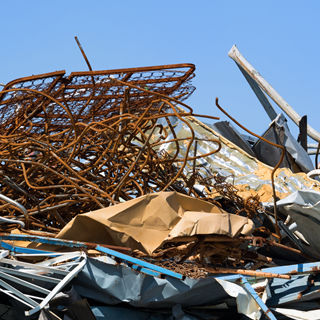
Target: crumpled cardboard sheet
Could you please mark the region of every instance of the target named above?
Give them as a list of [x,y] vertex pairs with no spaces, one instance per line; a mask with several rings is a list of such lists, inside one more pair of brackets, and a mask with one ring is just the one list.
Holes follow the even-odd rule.
[[84,214],[77,215],[71,222],[67,224],[57,236],[57,238],[64,239],[129,247],[133,249],[138,249],[151,255],[165,240],[180,236],[189,236],[201,234],[214,234],[225,235],[231,237],[236,237],[241,233],[250,235],[254,228],[253,222],[247,218],[227,213],[216,206],[208,202],[175,192],[161,192],[143,196],[132,200],[109,207]]
[[[192,116],[188,116],[184,120],[190,124],[195,132],[196,138],[209,139],[216,139],[220,140],[222,147],[220,151],[209,156],[203,159],[198,159],[196,163],[202,176],[206,178],[209,177],[206,168],[210,170],[214,174],[218,173],[223,176],[228,177],[226,181],[240,187],[244,185],[252,195],[263,194],[263,198],[262,202],[272,202],[273,200],[271,189],[271,173],[273,168],[261,162],[247,153],[205,124]],[[277,197],[281,199],[293,192],[299,190],[315,190],[320,191],[320,182],[307,177],[306,173],[294,173],[285,168],[277,170],[275,174],[275,185]],[[186,124],[176,117],[170,116],[170,122],[174,127],[177,139],[190,136],[190,130]],[[217,149],[216,143],[208,141],[198,141],[197,148],[197,155],[204,154]],[[176,150],[174,143],[169,143],[161,146],[161,148],[168,152],[170,155],[174,155]],[[193,172],[193,160],[187,163],[184,173]],[[194,145],[189,150],[190,155],[194,155]],[[173,139],[173,135],[168,135],[167,140]],[[186,149],[181,151],[182,157],[185,153]],[[198,167],[201,163],[206,169],[202,168]],[[180,110],[184,110],[183,109],[176,107]]]

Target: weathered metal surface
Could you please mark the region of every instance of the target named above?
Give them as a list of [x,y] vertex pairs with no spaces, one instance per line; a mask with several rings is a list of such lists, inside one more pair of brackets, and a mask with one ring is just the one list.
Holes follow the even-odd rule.
[[[258,84],[260,88],[262,88],[279,107],[286,113],[297,126],[299,126],[299,122],[301,118],[297,112],[279,95],[276,91],[249,63],[241,54],[236,46],[234,45],[229,52],[228,56],[236,62],[241,68],[245,72]],[[320,133],[318,132],[309,125],[307,125],[308,135],[313,139],[319,142],[320,138]]]

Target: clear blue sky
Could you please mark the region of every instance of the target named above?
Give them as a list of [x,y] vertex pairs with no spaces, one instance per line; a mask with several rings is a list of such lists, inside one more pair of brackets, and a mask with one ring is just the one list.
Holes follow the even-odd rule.
[[[226,0],[188,1],[132,1],[85,1],[77,0],[33,1],[16,0],[1,2],[1,10],[0,83],[5,83],[16,78],[66,69],[67,72],[88,70],[86,64],[73,37],[78,36],[94,70],[100,70],[179,63],[192,63],[196,65],[196,76],[192,83],[198,88],[186,102],[198,113],[220,116],[223,121],[227,118],[215,107],[214,101],[217,96],[222,106],[241,123],[256,133],[261,134],[271,122],[251,89],[235,64],[227,55],[232,45],[236,44],[243,55],[301,116],[308,114],[308,123],[320,132],[319,113],[319,66],[320,1],[273,0],[231,1]],[[294,124],[288,123],[295,137],[298,132]],[[277,113],[281,110],[276,106]]]

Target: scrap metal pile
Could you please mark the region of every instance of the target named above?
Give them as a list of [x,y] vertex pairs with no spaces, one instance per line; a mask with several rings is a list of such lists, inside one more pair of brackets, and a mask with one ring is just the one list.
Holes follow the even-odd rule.
[[[100,306],[94,313],[96,317],[105,308],[124,302],[147,310],[212,306],[233,297],[237,300],[238,312],[255,319],[265,316],[270,319],[275,319],[266,304],[277,306],[276,297],[292,302],[284,293],[285,298],[277,290],[279,280],[284,288],[290,279],[303,279],[306,288],[297,292],[307,300],[316,299],[318,295],[307,296],[318,289],[317,267],[320,258],[316,241],[308,235],[309,213],[299,215],[310,203],[317,214],[320,184],[306,175],[310,167],[308,157],[293,143],[301,157],[293,156],[289,145],[254,135],[260,140],[246,139],[224,123],[206,124],[196,119],[219,120],[215,116],[195,114],[183,101],[195,90],[191,83],[195,68],[192,64],[173,65],[103,71],[74,72],[67,76],[64,71],[18,79],[7,84],[0,93],[0,243],[0,262],[9,267],[0,267],[0,295],[5,303],[0,308],[11,304],[2,297],[9,296],[30,307],[24,314],[50,318],[42,309],[50,303],[50,310],[61,316],[54,304],[54,298],[70,281],[80,296]],[[272,159],[264,154],[263,143],[268,143],[278,151],[279,159]],[[42,293],[39,299],[14,287],[13,282]],[[74,319],[83,319],[73,314],[70,300],[65,315]],[[238,290],[247,300],[247,310],[234,293]],[[284,124],[283,116],[274,120],[275,131]],[[48,289],[41,286],[42,280],[56,284]],[[93,310],[86,301],[82,310]],[[304,267],[296,270],[290,264],[299,264]],[[315,223],[311,235],[319,232]],[[137,283],[130,289],[126,281]],[[29,282],[31,268],[36,270]],[[210,317],[224,318],[211,312]],[[311,213],[312,219],[318,219],[316,213]],[[41,284],[32,284],[35,278]],[[212,292],[204,298],[203,292]],[[171,311],[178,320],[177,311]],[[238,289],[230,289],[231,284]]]
[[[128,200],[152,192],[163,190],[176,190],[183,192],[181,183],[185,182],[192,188],[195,179],[182,173],[188,161],[192,161],[219,151],[220,141],[211,139],[216,145],[216,149],[208,154],[195,157],[190,154],[190,148],[197,139],[191,127],[190,136],[180,139],[166,139],[170,135],[175,136],[175,130],[170,122],[169,116],[175,116],[182,120],[193,113],[191,107],[186,113],[176,109],[175,104],[185,105],[176,99],[183,100],[193,92],[194,88],[190,84],[194,69],[194,65],[174,65],[169,66],[97,72],[73,73],[68,77],[63,77],[64,72],[58,72],[16,80],[8,84],[0,94],[0,142],[1,176],[0,193],[18,202],[27,209],[28,214],[22,215],[21,209],[5,202],[1,207],[1,216],[8,218],[16,217],[24,222],[26,230],[43,230],[57,232],[76,215],[115,204],[121,199]],[[176,153],[171,156],[162,149],[162,144],[175,143]],[[3,231],[11,230],[15,225],[1,225]],[[185,156],[181,157],[181,149],[185,150]]]

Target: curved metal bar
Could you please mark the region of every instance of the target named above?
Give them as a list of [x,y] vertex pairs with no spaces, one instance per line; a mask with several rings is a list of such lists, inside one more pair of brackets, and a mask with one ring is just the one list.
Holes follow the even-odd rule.
[[13,224],[19,224],[24,230],[25,226],[24,222],[23,222],[19,220],[15,220],[2,217],[0,217],[0,225],[2,221],[3,222]]
[[19,209],[23,214],[25,218],[26,223],[25,225],[22,221],[22,224],[20,223],[21,221],[8,219],[0,217],[1,218],[0,220],[5,222],[16,223],[20,224],[24,229],[26,224],[27,228],[28,228],[29,224],[29,216],[28,212],[24,206],[23,206],[19,203],[7,197],[2,194],[0,194],[0,199],[3,200]]

